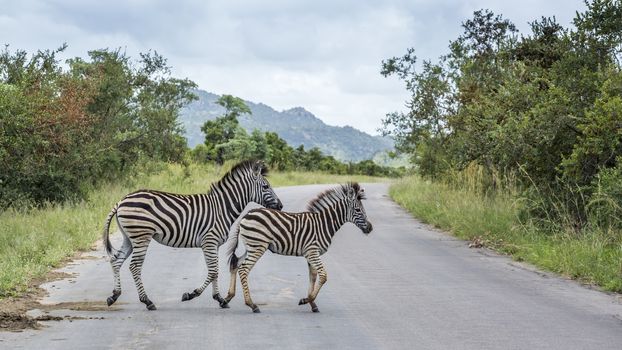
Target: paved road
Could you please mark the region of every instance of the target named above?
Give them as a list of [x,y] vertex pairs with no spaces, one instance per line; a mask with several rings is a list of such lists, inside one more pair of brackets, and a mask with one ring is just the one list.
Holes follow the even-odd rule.
[[[324,257],[328,273],[328,281],[317,300],[321,313],[311,313],[308,306],[297,306],[297,300],[306,294],[308,281],[306,264],[303,259],[266,254],[251,273],[251,286],[255,302],[260,305],[262,313],[254,314],[244,304],[240,293],[231,303],[231,309],[220,309],[207,292],[199,298],[181,304],[181,295],[199,285],[206,273],[201,252],[194,249],[173,249],[152,243],[145,263],[144,280],[149,295],[159,309],[151,313],[139,302],[126,264],[122,273],[124,291],[114,310],[94,311],[54,310],[53,315],[87,318],[83,319],[44,322],[47,328],[19,333],[0,333],[0,349],[146,348],[307,349],[318,348],[355,349],[622,349],[622,298],[583,288],[573,282],[542,273],[485,250],[469,249],[466,243],[423,226],[387,198],[387,184],[370,184],[365,186],[369,198],[365,205],[375,230],[368,237],[349,224],[339,231],[330,250]],[[112,288],[112,275],[109,265],[100,252],[91,254],[98,259],[83,260],[64,269],[78,275],[74,278],[48,284],[50,296],[44,299],[45,303],[88,301],[103,302]],[[302,210],[308,200],[328,186],[303,186],[277,189],[287,211]],[[227,286],[229,275],[221,273],[221,286]],[[220,272],[226,271],[223,260]]]

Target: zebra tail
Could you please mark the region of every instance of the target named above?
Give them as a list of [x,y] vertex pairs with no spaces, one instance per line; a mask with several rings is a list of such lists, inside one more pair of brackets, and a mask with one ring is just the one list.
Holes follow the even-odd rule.
[[233,272],[238,266],[238,264],[239,258],[236,256],[235,251],[237,248],[239,240],[240,225],[238,224],[236,228],[236,230],[232,238],[232,244],[230,244],[229,251],[228,249],[227,255],[229,255],[229,264],[230,272]]
[[233,273],[237,267],[238,261],[238,257],[234,254],[232,254],[229,260],[230,270],[231,273]]
[[115,205],[107,217],[104,226],[103,235],[102,239],[105,247],[105,249],[109,257],[116,255],[117,251],[112,245],[109,239],[109,229],[112,219],[116,214],[118,209],[118,205]]

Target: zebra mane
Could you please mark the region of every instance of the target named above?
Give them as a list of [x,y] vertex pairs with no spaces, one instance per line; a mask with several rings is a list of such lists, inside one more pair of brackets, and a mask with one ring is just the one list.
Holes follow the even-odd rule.
[[240,162],[234,166],[232,168],[225,176],[235,173],[239,171],[244,171],[249,169],[252,170],[256,167],[258,166],[260,167],[261,175],[263,176],[267,176],[268,174],[268,169],[264,163],[260,160],[254,160],[250,159],[252,160],[245,160]]
[[235,165],[219,180],[211,184],[210,189],[212,192],[216,189],[221,188],[221,184],[223,180],[232,176],[239,173],[253,172],[257,166],[262,176],[268,176],[268,169],[265,164],[261,161],[257,160],[245,160],[240,162]]
[[360,185],[356,182],[349,182],[339,186],[325,191],[319,194],[315,199],[311,200],[307,206],[307,211],[316,212],[326,208],[329,203],[333,203],[347,197],[347,195],[350,189],[353,189],[357,195],[359,199],[364,199],[364,193],[362,193]]

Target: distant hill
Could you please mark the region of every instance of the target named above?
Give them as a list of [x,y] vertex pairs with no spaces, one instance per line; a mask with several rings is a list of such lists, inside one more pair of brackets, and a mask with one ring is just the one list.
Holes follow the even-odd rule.
[[[372,136],[349,126],[341,127],[329,126],[302,107],[297,107],[279,112],[264,104],[245,101],[252,111],[252,116],[244,115],[239,118],[241,126],[250,132],[254,129],[276,132],[294,148],[302,144],[306,150],[316,146],[325,154],[331,155],[342,161],[357,161],[370,159],[379,154],[393,149],[393,143],[391,139],[378,136]],[[204,136],[200,129],[204,122],[216,118],[224,113],[224,108],[214,103],[221,96],[200,90],[194,91],[200,99],[193,102],[182,110],[180,118],[182,123],[185,128],[189,146],[193,147],[204,142]]]

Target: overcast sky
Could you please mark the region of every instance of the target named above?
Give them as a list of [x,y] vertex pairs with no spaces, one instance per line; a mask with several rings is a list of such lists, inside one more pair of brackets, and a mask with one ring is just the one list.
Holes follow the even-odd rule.
[[569,26],[577,10],[584,10],[583,0],[528,0],[516,1],[474,0],[464,1],[442,0],[380,1],[347,0],[309,1],[280,0],[260,1],[145,1],[141,0],[71,1],[0,0],[0,43],[9,44],[11,50],[22,49],[32,52],[38,49],[53,49],[65,42],[69,45],[64,57],[86,56],[88,50],[100,48],[123,48],[131,57],[151,49],[165,55],[176,77],[187,77],[196,82],[200,88],[218,94],[232,94],[254,102],[262,102],[280,110],[301,105],[330,125],[350,125],[375,135],[385,113],[402,109],[407,96],[403,84],[395,78],[384,78],[379,73],[382,59],[402,55],[408,47],[414,47],[419,59],[434,59],[447,51],[447,44],[461,33],[461,23],[479,9],[488,8],[514,22],[523,34],[528,32],[528,23],[543,16],[555,16],[563,26]]

